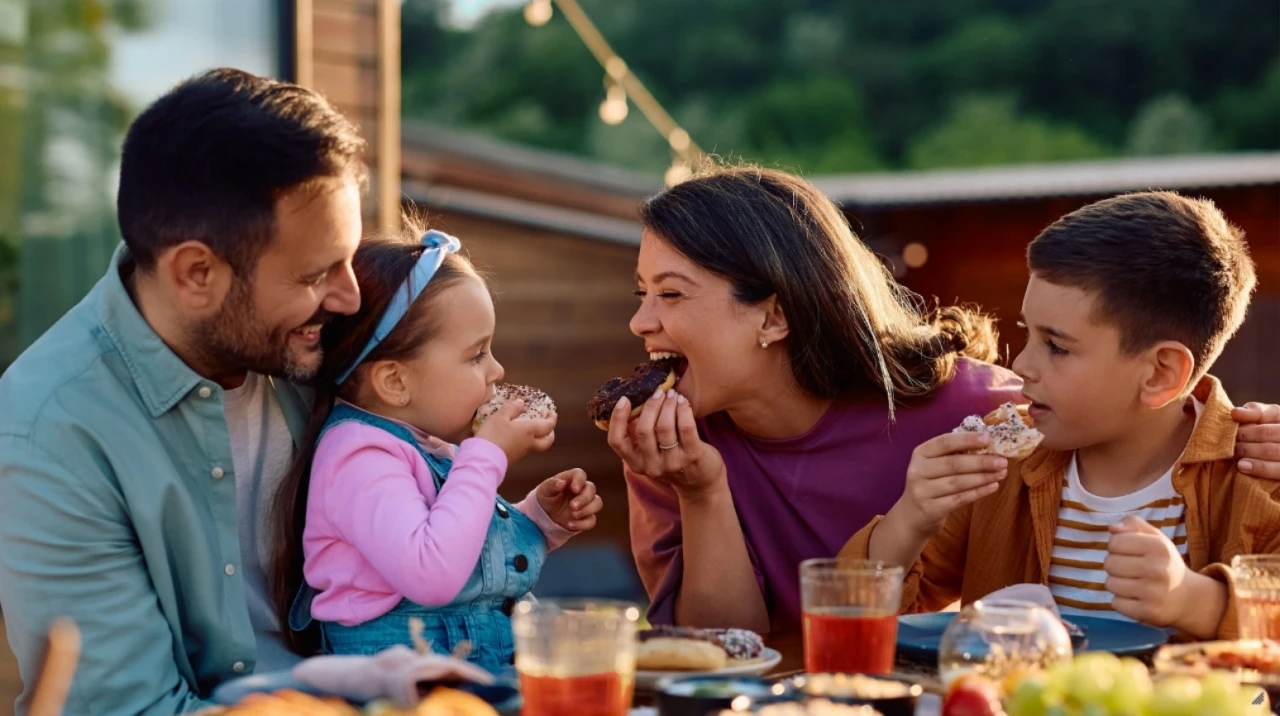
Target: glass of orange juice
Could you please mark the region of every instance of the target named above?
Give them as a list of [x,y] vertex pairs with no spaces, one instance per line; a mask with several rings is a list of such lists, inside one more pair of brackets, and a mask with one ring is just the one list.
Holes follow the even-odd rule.
[[1280,639],[1280,555],[1265,555],[1242,555],[1232,558],[1232,568],[1238,602],[1238,612],[1240,636],[1245,639]]
[[550,599],[518,603],[512,618],[516,654],[515,663],[519,675],[523,702],[522,716],[626,716],[630,710],[634,684],[637,624],[640,616],[640,606],[623,600]]
[[899,607],[904,571],[901,567],[873,561],[833,559],[810,559],[800,565],[800,574],[803,610],[803,633],[805,669],[811,673],[828,672],[890,674],[894,664],[897,629],[896,615]]

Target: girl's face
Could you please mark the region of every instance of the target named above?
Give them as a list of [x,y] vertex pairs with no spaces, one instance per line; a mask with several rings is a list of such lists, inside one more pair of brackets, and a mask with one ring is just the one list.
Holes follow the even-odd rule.
[[475,411],[494,395],[494,385],[504,377],[504,370],[490,352],[495,325],[495,312],[489,292],[479,279],[468,277],[457,281],[434,296],[430,309],[439,321],[432,337],[413,359],[402,363],[404,388],[410,400],[399,412],[403,419],[427,433],[457,444],[471,435],[471,424]]

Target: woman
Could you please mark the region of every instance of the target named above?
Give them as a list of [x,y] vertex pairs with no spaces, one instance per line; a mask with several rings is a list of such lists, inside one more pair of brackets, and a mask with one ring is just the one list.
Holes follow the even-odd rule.
[[[893,281],[880,262],[853,234],[839,209],[805,180],[782,172],[755,168],[717,169],[660,193],[642,207],[643,234],[637,268],[639,306],[630,327],[651,352],[677,353],[686,359],[676,390],[648,399],[635,419],[626,400],[616,407],[609,424],[609,444],[622,459],[629,490],[633,551],[651,600],[650,619],[657,623],[743,627],[762,632],[795,631],[801,618],[797,566],[804,558],[834,556],[850,536],[900,497],[913,448],[953,428],[967,415],[984,413],[1008,400],[1020,400],[1020,381],[1009,371],[988,363],[997,356],[992,321],[968,309],[944,308],[926,317],[917,298]],[[1252,444],[1256,475],[1275,469],[1280,429],[1261,424],[1240,437],[1271,443]],[[978,498],[997,474],[993,461],[949,489],[958,504]],[[1242,420],[1280,422],[1280,408],[1261,406],[1237,415]]]

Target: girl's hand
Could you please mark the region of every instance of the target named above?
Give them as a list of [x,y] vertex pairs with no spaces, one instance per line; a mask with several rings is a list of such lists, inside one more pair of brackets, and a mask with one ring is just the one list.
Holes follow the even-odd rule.
[[561,473],[542,482],[537,489],[536,496],[541,507],[554,522],[568,530],[578,532],[591,529],[597,524],[597,515],[602,509],[602,499],[597,495],[596,486],[588,480],[585,472],[579,468]]
[[557,416],[553,415],[549,418],[539,419],[519,417],[524,409],[524,400],[515,400],[504,404],[492,415],[484,421],[474,436],[490,441],[502,449],[507,456],[509,464],[513,464],[531,452],[542,452],[550,448],[555,439],[554,432]]
[[620,400],[610,418],[608,443],[632,471],[668,483],[683,497],[696,497],[726,476],[724,461],[717,450],[700,439],[692,409],[687,400],[672,389],[665,393],[657,392],[645,403],[639,416],[631,421],[630,415],[632,407],[627,399]]

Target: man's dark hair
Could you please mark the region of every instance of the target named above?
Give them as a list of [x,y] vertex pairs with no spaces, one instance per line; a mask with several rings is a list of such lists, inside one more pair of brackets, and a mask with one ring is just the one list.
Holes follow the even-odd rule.
[[363,183],[368,173],[360,159],[365,145],[356,128],[319,94],[307,88],[222,67],[184,81],[147,108],[131,125],[124,140],[117,205],[119,225],[127,248],[141,270],[150,271],[163,250],[189,240],[203,241],[239,275],[247,275],[273,234],[275,201],[283,194],[322,178],[351,176]]
[[1243,322],[1257,278],[1242,231],[1231,225],[1212,202],[1164,191],[1127,194],[1090,204],[1055,221],[1028,246],[1029,271],[1050,283],[1084,289],[1097,295],[1099,318],[1120,328],[1122,349],[1132,355],[1166,339],[1184,343],[1196,359],[1193,382],[1203,376]]

